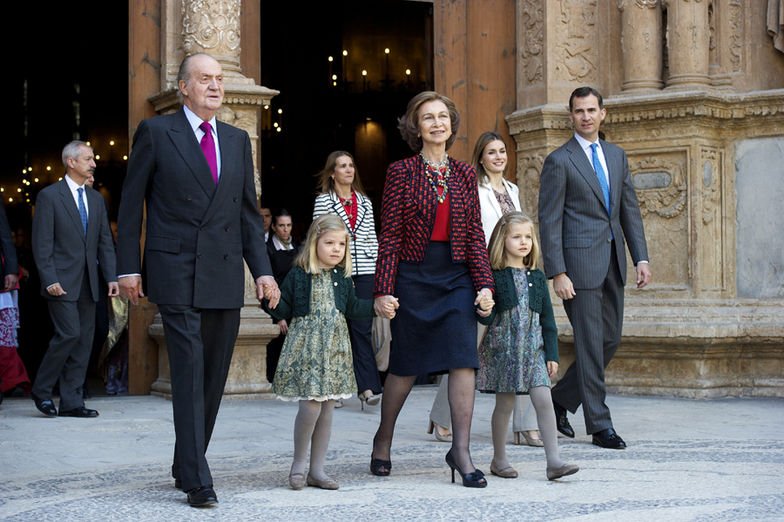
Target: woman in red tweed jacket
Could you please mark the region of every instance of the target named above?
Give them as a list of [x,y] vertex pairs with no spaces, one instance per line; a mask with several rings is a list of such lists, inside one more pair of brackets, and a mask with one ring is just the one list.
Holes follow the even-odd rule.
[[426,90],[409,101],[406,113],[398,122],[401,135],[418,155],[393,163],[388,169],[382,198],[381,229],[375,279],[376,308],[382,312],[396,296],[400,304],[397,316],[391,323],[392,337],[389,367],[382,401],[381,422],[374,439],[370,469],[374,475],[387,476],[391,471],[390,454],[396,419],[418,375],[450,373],[449,399],[452,409],[453,440],[445,459],[453,473],[457,470],[465,487],[485,487],[487,483],[482,472],[473,466],[469,450],[470,430],[474,401],[475,371],[478,366],[475,311],[485,316],[491,311],[493,282],[482,228],[475,172],[472,166],[448,157],[446,151],[455,140],[459,122],[458,110],[448,97]]

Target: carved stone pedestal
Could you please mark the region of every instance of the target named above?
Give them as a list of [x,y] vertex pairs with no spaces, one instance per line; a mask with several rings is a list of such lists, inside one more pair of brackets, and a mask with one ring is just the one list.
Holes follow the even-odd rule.
[[[266,377],[266,347],[269,341],[277,336],[279,332],[278,326],[272,322],[268,315],[251,303],[247,303],[241,311],[241,318],[239,335],[236,343],[227,381],[224,391],[224,396],[245,398],[270,396],[271,386]],[[155,318],[149,329],[149,334],[158,344],[158,377],[151,387],[151,393],[169,398],[171,397],[170,369],[163,327],[159,314]]]
[[[781,305],[754,300],[717,301],[657,300],[654,306],[646,297],[627,301],[622,342],[605,375],[608,392],[647,395],[651,394],[693,398],[711,398],[733,396],[784,397],[784,351],[781,346]],[[574,360],[573,333],[561,306],[556,304],[556,317],[559,329],[560,376]]]

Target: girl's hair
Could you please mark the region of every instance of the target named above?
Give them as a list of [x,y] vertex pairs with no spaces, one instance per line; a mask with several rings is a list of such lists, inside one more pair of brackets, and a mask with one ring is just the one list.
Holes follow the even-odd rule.
[[414,96],[409,102],[405,114],[398,119],[398,128],[403,139],[414,152],[420,152],[423,146],[423,142],[419,133],[418,109],[425,103],[433,101],[440,101],[444,103],[450,115],[451,129],[452,134],[448,139],[446,143],[446,151],[450,148],[457,138],[460,121],[460,116],[455,104],[450,98],[433,91],[424,91]]
[[293,262],[307,273],[314,274],[318,273],[322,270],[319,264],[317,252],[317,244],[322,235],[328,232],[336,231],[345,234],[346,240],[346,246],[343,260],[337,265],[342,267],[346,277],[350,277],[351,271],[350,240],[350,235],[341,218],[334,214],[325,214],[314,220],[309,229],[305,241],[304,246]]
[[528,268],[537,268],[539,264],[541,252],[537,234],[532,219],[524,213],[518,211],[515,211],[504,214],[496,224],[490,238],[489,247],[489,254],[491,267],[495,270],[500,270],[507,267],[507,263],[505,247],[505,242],[512,224],[530,224],[532,229],[532,247],[530,252],[523,260],[524,265]]
[[349,157],[354,165],[354,177],[351,188],[355,192],[365,196],[365,193],[360,180],[357,166],[353,156],[347,151],[337,150],[330,153],[327,158],[323,169],[316,175],[321,193],[328,193],[334,190],[334,181],[332,176],[337,166],[337,162],[338,158],[345,156]]
[[485,147],[493,141],[501,141],[506,146],[504,139],[496,132],[488,131],[480,135],[475,145],[472,157],[472,163],[476,171],[479,184],[488,183],[489,177],[484,167],[481,162]]

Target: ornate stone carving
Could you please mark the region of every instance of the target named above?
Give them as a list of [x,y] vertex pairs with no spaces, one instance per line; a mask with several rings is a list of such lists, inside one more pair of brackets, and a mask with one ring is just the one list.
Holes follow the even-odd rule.
[[523,212],[527,213],[535,222],[538,222],[538,196],[540,184],[540,176],[544,160],[544,155],[536,153],[526,155],[518,159],[518,173],[517,184],[520,190],[520,197]]
[[521,7],[521,23],[522,27],[520,51],[526,83],[532,84],[541,82],[543,78],[543,44],[544,40],[543,29],[545,25],[542,4],[536,0],[523,0]]
[[[683,163],[659,156],[648,156],[629,163],[632,172],[641,212],[644,217],[652,213],[664,218],[671,219],[679,215],[685,209],[687,201],[687,185],[685,173],[685,167]],[[634,178],[643,177],[647,174],[657,174],[658,179],[666,180],[666,176],[661,176],[662,172],[669,175],[669,184],[665,186],[660,186],[664,183],[656,183],[648,185],[639,182]]]
[[729,18],[729,45],[730,61],[732,65],[732,71],[737,72],[743,70],[743,62],[742,58],[743,54],[743,0],[729,0],[728,4]]
[[241,0],[184,0],[182,6],[183,47],[186,54],[191,54],[201,51],[207,52],[216,58],[222,64],[225,73],[240,73],[240,24]]
[[560,0],[560,22],[563,26],[565,37],[557,46],[557,59],[555,70],[559,77],[571,81],[580,81],[593,76],[596,70],[595,59],[593,48],[595,43],[591,40],[586,40],[586,35],[590,36],[595,35],[597,0]]
[[703,224],[708,225],[713,221],[719,208],[720,200],[720,174],[718,162],[719,158],[719,152],[715,149],[701,149],[702,176],[701,190],[702,194],[702,218]]

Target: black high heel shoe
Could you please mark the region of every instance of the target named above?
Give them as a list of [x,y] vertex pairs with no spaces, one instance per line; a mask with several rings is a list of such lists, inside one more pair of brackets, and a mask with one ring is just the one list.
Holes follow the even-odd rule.
[[376,459],[371,454],[370,470],[373,475],[378,476],[389,476],[391,472],[391,461],[389,460]]
[[452,474],[452,483],[455,483],[455,470],[461,476],[464,487],[483,488],[487,486],[487,482],[482,471],[476,468],[474,472],[465,474],[457,465],[453,457],[450,448],[450,451],[446,454],[445,459],[447,465],[451,468]]

